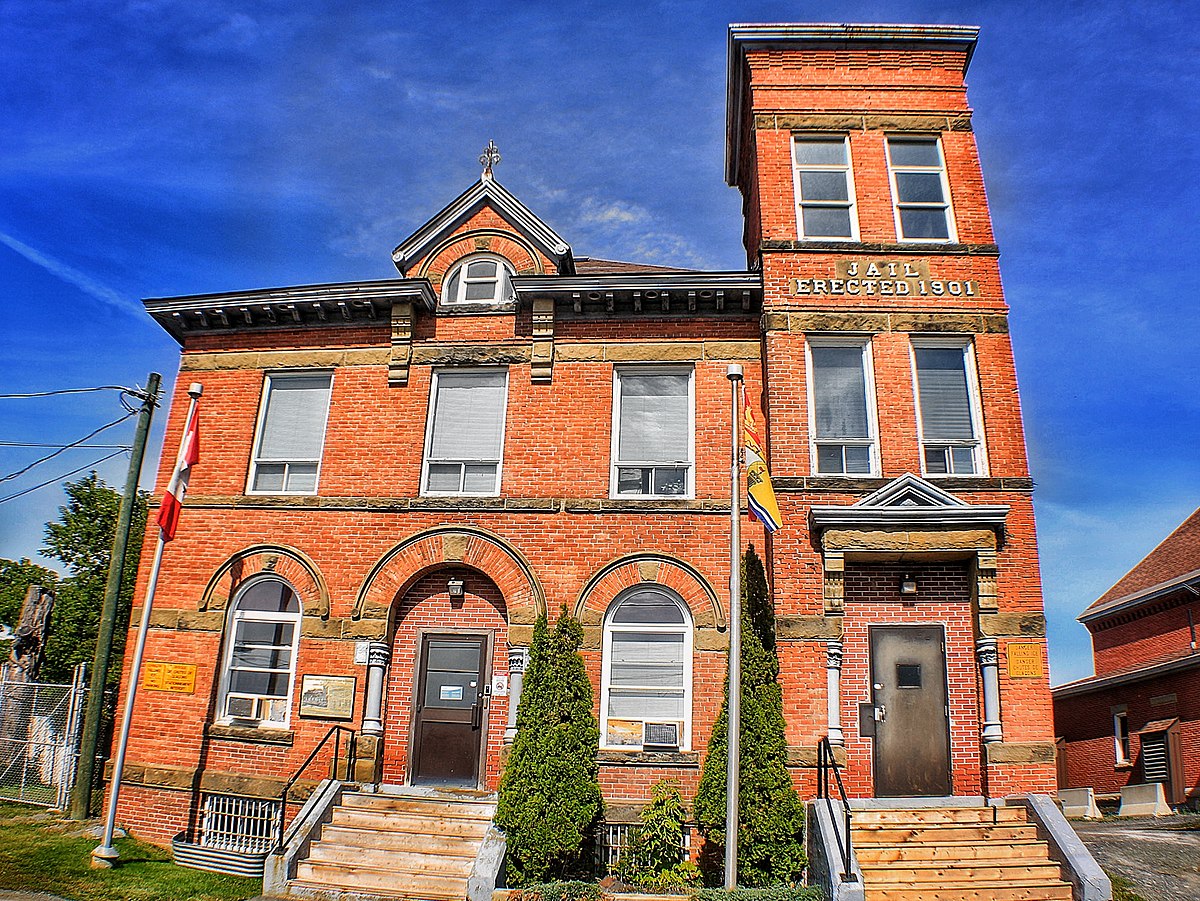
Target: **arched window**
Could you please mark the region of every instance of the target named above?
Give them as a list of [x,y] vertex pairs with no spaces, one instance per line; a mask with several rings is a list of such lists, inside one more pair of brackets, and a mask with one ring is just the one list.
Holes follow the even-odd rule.
[[450,271],[443,283],[442,303],[447,304],[497,304],[508,300],[512,292],[510,281],[512,274],[511,265],[502,257],[491,254],[478,254],[463,259]]
[[601,712],[604,747],[626,749],[690,749],[692,658],[692,621],[686,606],[674,594],[659,586],[638,586],[618,597],[607,613],[604,629]]
[[226,722],[281,728],[287,725],[295,673],[295,660],[301,624],[301,605],[291,586],[274,576],[254,580],[239,592],[231,608],[227,645],[223,666],[219,718]]

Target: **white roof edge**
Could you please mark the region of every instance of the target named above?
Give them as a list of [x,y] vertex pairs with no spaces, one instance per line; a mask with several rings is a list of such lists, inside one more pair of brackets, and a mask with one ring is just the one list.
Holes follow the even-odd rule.
[[1200,582],[1200,569],[1185,574],[1109,601],[1104,606],[1084,611],[1077,619],[1081,624],[1135,607],[1194,582]]
[[1150,679],[1176,671],[1200,666],[1200,654],[1192,654],[1151,664],[1135,669],[1103,676],[1091,676],[1050,688],[1053,698],[1064,698],[1084,694],[1118,685]]

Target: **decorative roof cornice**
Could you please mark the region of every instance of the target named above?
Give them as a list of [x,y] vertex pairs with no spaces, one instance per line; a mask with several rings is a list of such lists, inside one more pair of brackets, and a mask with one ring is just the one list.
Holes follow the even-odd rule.
[[926,46],[933,42],[965,51],[963,70],[965,76],[973,54],[979,31],[976,26],[877,24],[785,24],[730,24],[728,34],[726,126],[726,182],[731,186],[736,186],[737,162],[740,153],[742,106],[745,95],[745,70],[742,64],[747,49],[752,46],[760,49],[844,46],[864,43],[887,44],[900,47]]
[[384,280],[285,287],[234,292],[145,299],[143,303],[149,314],[181,344],[185,333],[197,331],[347,322],[366,320],[388,320],[392,304],[398,302],[418,303],[431,312],[436,308],[436,295],[427,279],[392,279]]
[[554,261],[559,272],[570,275],[574,273],[574,262],[570,246],[548,225],[491,176],[484,176],[423,225],[411,236],[395,248],[392,255],[393,261],[403,276],[412,264],[424,256],[438,240],[450,232],[486,203],[490,203],[500,215]]
[[971,505],[933,484],[908,472],[852,505],[813,506],[809,512],[813,529],[820,530],[837,526],[862,527],[901,527],[932,528],[969,525],[995,527],[1003,527],[1009,509],[1008,505]]
[[616,312],[618,304],[631,307],[635,313],[653,309],[665,312],[695,312],[702,307],[722,312],[728,309],[747,311],[760,310],[763,290],[761,275],[754,272],[735,271],[731,272],[660,272],[559,276],[518,276],[511,280],[518,300],[531,302],[536,298],[547,298],[559,302],[571,302],[576,312],[583,312],[585,307],[594,308],[602,307],[608,313]]

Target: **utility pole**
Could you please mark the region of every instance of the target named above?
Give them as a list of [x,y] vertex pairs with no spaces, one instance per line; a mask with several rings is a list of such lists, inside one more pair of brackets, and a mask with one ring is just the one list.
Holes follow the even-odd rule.
[[111,555],[83,726],[76,778],[72,791],[69,816],[74,819],[85,819],[89,816],[96,758],[107,677],[132,517],[148,435],[154,409],[157,405],[161,380],[161,374],[151,372],[148,377],[145,391],[137,395],[142,398],[124,492],[121,502]]

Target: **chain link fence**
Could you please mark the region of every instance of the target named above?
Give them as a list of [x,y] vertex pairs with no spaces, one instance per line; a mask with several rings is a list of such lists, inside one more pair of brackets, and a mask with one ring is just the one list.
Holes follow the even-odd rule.
[[85,678],[85,666],[76,668],[72,684],[32,683],[10,679],[7,666],[0,676],[0,799],[66,809],[76,774],[84,707],[88,690]]

